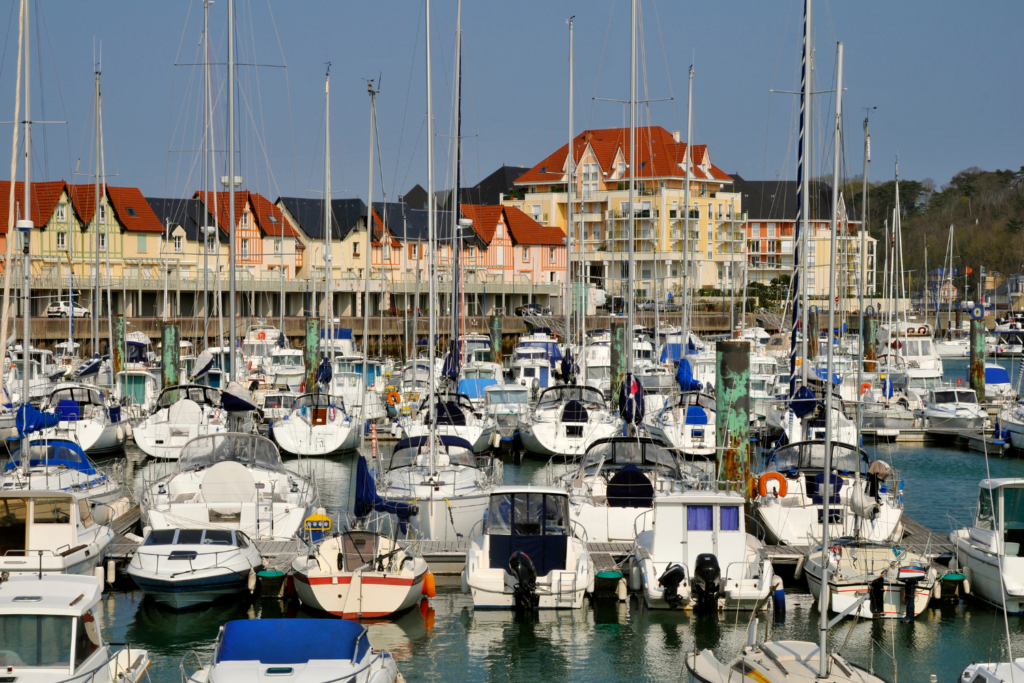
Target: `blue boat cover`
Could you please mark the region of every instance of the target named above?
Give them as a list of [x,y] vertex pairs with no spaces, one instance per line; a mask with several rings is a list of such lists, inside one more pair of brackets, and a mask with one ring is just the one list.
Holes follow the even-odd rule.
[[216,663],[231,661],[245,662],[252,661],[275,665],[304,664],[312,660],[346,660],[361,661],[370,647],[364,626],[354,621],[338,619],[253,619],[230,621],[225,624],[216,655]]
[[499,383],[493,378],[473,378],[471,379],[464,379],[459,382],[458,389],[458,393],[467,395],[470,399],[483,399],[486,388],[490,386],[495,386]]
[[[353,337],[353,333],[351,328],[335,328],[333,331],[333,339],[344,339],[351,340]],[[321,339],[328,338],[326,329],[321,329],[321,333],[320,335]]]
[[[827,368],[815,368],[815,374],[818,379],[824,380],[827,375]],[[837,373],[833,372],[833,384],[841,384],[842,382],[841,378]]]
[[805,386],[801,386],[796,392],[790,401],[790,407],[797,417],[802,417],[813,411],[819,404],[817,398],[812,390]]
[[54,427],[58,425],[60,418],[54,414],[39,411],[30,404],[26,402],[19,406],[16,418],[16,426],[20,438],[24,438],[25,435],[48,428]]
[[985,368],[985,380],[986,384],[1009,384],[1011,381],[1007,370],[1001,366],[991,365],[987,365]]
[[662,348],[662,352],[660,358],[660,363],[677,362],[682,358],[682,344],[678,343],[666,343]]
[[687,411],[686,415],[685,424],[692,425],[704,425],[708,424],[708,417],[706,411],[699,406],[692,405],[687,407]]
[[[30,443],[31,455],[29,466],[33,467],[45,465],[62,466],[82,472],[88,475],[93,475],[97,473],[95,467],[78,444],[67,440],[37,440]],[[6,464],[4,470],[11,470],[21,465],[21,449],[20,447],[11,454],[11,461]]]
[[894,394],[894,391],[892,379],[887,376],[883,383],[883,393],[886,398],[892,398]]
[[682,391],[697,391],[702,388],[702,384],[693,378],[692,371],[688,359],[681,359],[679,363],[676,376]]
[[625,423],[639,424],[643,422],[645,411],[644,389],[641,383],[631,373],[626,376],[620,391],[619,402],[619,413]]
[[55,412],[59,420],[68,421],[80,420],[80,407],[77,401],[73,400],[65,399],[59,401],[57,406]]
[[357,518],[365,517],[372,511],[394,514],[399,518],[401,531],[405,533],[407,520],[419,511],[416,506],[404,503],[389,501],[379,496],[376,490],[376,485],[373,478],[369,473],[368,467],[364,456],[360,455],[357,464],[357,474],[355,496],[353,511]]
[[228,385],[221,393],[221,401],[223,409],[227,412],[246,412],[256,410],[258,407],[249,392],[238,383],[232,381]]

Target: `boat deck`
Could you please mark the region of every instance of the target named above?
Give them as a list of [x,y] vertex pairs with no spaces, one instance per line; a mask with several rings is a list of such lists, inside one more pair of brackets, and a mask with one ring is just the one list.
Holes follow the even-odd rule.
[[[953,546],[949,539],[947,534],[940,534],[929,529],[907,516],[903,515],[904,536],[899,545],[914,553],[922,555],[933,561],[938,557],[953,553]],[[765,545],[766,549],[772,562],[773,566],[788,565],[796,565],[800,558],[804,557],[809,550],[809,546],[773,545]]]

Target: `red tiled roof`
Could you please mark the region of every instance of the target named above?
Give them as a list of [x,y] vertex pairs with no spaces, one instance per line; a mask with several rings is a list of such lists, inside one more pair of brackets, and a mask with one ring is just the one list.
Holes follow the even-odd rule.
[[[385,228],[381,217],[375,209],[373,209],[374,229],[374,237],[371,242],[372,246],[381,246],[380,238],[385,233]],[[401,242],[396,237],[392,236],[390,243],[392,248],[397,248],[401,247]]]
[[139,189],[132,187],[120,187],[106,186],[108,197],[118,218],[128,232],[149,233],[162,233],[166,230]]
[[493,239],[496,232],[497,226],[503,215],[503,207],[499,205],[481,205],[461,204],[460,206],[463,216],[473,221],[472,227],[484,242],[489,245]]
[[506,206],[502,208],[505,216],[505,223],[514,242],[523,245],[562,245],[565,234],[561,229],[555,226],[543,226],[527,214],[515,207]]
[[[67,186],[64,180],[59,181],[37,182],[31,185],[31,218],[36,228],[44,225],[49,221],[63,192]],[[8,204],[11,187],[10,181],[0,181],[0,234],[6,234],[9,219]],[[15,206],[19,207],[24,198],[24,183],[19,181],[15,183]]]
[[[262,195],[244,190],[235,191],[236,226],[241,219],[242,209],[248,201],[257,225],[266,236],[298,238],[298,234],[288,221],[286,221],[279,207],[271,202]],[[229,206],[229,196],[227,192],[220,192],[212,193],[212,203],[204,191],[196,191],[192,197],[198,198],[208,205],[215,204],[217,221],[223,233],[228,234]]]
[[92,221],[95,210],[95,184],[68,184],[67,187],[72,203],[79,218],[86,225]]
[[[676,142],[670,132],[659,126],[636,128],[637,148],[636,152],[637,178],[672,177],[685,178],[685,169],[680,164],[686,157],[688,144],[681,142]],[[573,139],[574,161],[578,164],[588,146],[592,149],[602,172],[607,172],[606,180],[611,177],[616,157],[620,150],[625,161],[629,159],[629,128],[613,128],[584,131]],[[515,181],[516,185],[566,183],[565,170],[568,147],[566,143]],[[710,162],[708,172],[704,174],[699,165],[707,159],[707,145],[694,145],[690,153],[693,164],[690,177],[700,180],[713,180],[730,181],[730,176]],[[621,179],[628,179],[631,171],[627,168]]]

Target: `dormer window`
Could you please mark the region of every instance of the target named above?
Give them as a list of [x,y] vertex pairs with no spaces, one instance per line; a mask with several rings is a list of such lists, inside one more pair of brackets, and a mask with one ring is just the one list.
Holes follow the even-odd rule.
[[100,223],[106,223],[107,219],[107,212],[106,208],[107,208],[105,204],[101,204],[99,208],[99,219]]
[[241,219],[241,225],[242,229],[246,230],[250,229],[250,213],[243,213]]

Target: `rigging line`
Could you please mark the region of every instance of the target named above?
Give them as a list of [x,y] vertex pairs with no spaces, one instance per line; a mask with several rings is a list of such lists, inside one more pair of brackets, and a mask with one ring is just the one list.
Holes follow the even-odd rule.
[[[196,69],[192,69],[185,92],[187,97],[178,111],[176,123],[173,106],[176,84],[176,69],[172,75],[171,100],[172,106],[168,107],[169,116],[168,129],[168,152],[165,172],[164,195],[167,195],[168,184],[170,183],[170,168],[171,154],[179,126],[188,101],[190,98]],[[181,160],[179,155],[175,172],[175,179],[177,179],[180,170]],[[197,45],[196,49],[197,53],[201,48]],[[184,129],[182,133],[184,143]],[[81,149],[78,157],[81,158]],[[83,130],[83,143],[85,134]]]
[[[266,132],[264,109],[262,107],[262,93],[260,76],[258,69],[254,69],[256,82],[257,100],[259,106],[260,128],[262,132],[262,137],[265,141],[267,137]],[[280,188],[275,176],[271,169],[268,155],[264,143],[264,155],[266,160],[267,166],[268,183],[273,183],[273,192],[279,196],[281,195]],[[255,34],[254,25],[252,19],[252,3],[247,3],[249,8],[250,22],[250,36],[252,41],[253,57],[253,62],[258,63],[256,51]]]
[[293,166],[293,173],[295,186],[293,190],[298,197],[297,168],[297,162],[292,113],[290,91],[290,82],[288,70],[275,17],[269,0],[267,0],[267,5],[271,18],[271,22],[278,45],[284,67],[287,107]]
[[314,155],[310,164],[310,171],[306,186],[307,184],[306,196],[308,197],[312,189],[312,176],[315,170],[323,170],[322,160],[319,166],[316,161],[320,158],[320,143],[324,129],[325,116],[326,114],[325,107],[320,107],[321,115],[317,130],[317,136],[315,139]]
[[422,137],[423,131],[426,125],[426,118],[425,116],[421,123],[421,127],[417,136],[412,153],[410,155],[410,159],[406,171],[404,178],[403,176],[402,186],[405,186],[408,180],[409,173],[411,172],[411,167],[415,159],[415,154],[418,148],[418,143]]
[[672,128],[676,131],[676,113],[673,88],[666,51],[660,24],[660,17],[657,6],[657,0],[652,0],[652,4],[655,12],[656,24],[659,38],[662,48],[666,71],[666,75],[669,88],[669,95],[672,111]]
[[[255,129],[257,125],[248,99],[240,88],[242,102],[244,102],[246,111],[249,115],[249,119],[253,125],[254,129],[251,134],[252,136],[254,152],[253,156],[255,156],[255,150],[258,149],[263,152],[263,157],[267,165],[267,182],[278,189],[278,184],[272,168],[270,166],[265,140]],[[258,172],[254,171],[257,176],[257,184],[258,182]],[[259,186],[257,185],[257,191]]]
[[[57,85],[58,92],[61,103],[64,121],[68,121],[67,111],[60,83],[56,68],[56,63],[53,52],[52,44],[48,30],[48,25],[46,22],[45,12],[41,12],[41,17],[43,25],[43,29],[47,39],[47,43],[50,53],[51,60],[54,70],[55,81]],[[72,166],[70,140],[70,127],[65,122],[65,128],[67,140],[69,170]],[[0,73],[2,73],[2,63],[0,63]]]
[[13,1],[11,4],[11,11],[9,17],[8,27],[6,32],[3,53],[0,57],[0,76],[2,76],[3,70],[6,60],[6,51],[8,46],[10,34],[10,29],[13,22],[13,13],[14,7],[19,4]]
[[[783,34],[780,42],[775,65],[772,76],[771,87],[768,94],[768,110],[767,114],[764,153],[762,171],[762,179],[765,179],[769,140],[772,99],[772,91],[774,87],[781,59],[782,50],[786,40],[794,0],[791,0],[783,27]],[[763,216],[763,210],[764,194],[761,193],[759,211]],[[792,143],[792,126],[790,126],[790,139]]]
[[[174,127],[172,132],[170,141],[173,146],[177,133],[180,125],[181,135],[181,143],[184,147],[187,130],[187,123],[184,118],[186,114],[191,108],[191,98],[193,94],[193,86],[195,82],[195,69],[193,68],[189,78],[188,86],[185,92],[187,96],[178,112],[178,122]],[[176,161],[177,165],[175,170],[173,187],[180,187],[179,182],[182,164],[182,160],[179,154]],[[170,155],[171,149],[168,149],[168,166],[170,161]],[[195,131],[193,131],[193,148],[195,145]],[[200,51],[200,45],[197,45],[196,51]],[[193,175],[190,169],[188,179]]]
[[588,129],[592,128],[594,110],[603,60],[606,48],[614,11],[615,0],[612,0],[611,9],[610,7],[607,27],[598,66],[597,73],[595,77],[595,85],[590,110],[589,120],[587,124]]
[[[47,121],[45,105],[45,91],[43,86],[42,52],[41,47],[42,45],[40,27],[40,3],[36,2],[34,6],[36,16],[35,21],[37,60],[38,67],[36,70],[39,87],[39,94],[41,109],[42,120]],[[48,163],[48,141],[47,126],[42,126],[43,149],[42,156],[44,175],[44,179],[50,178]]]
[[423,16],[423,5],[419,3],[419,8],[411,62],[403,113],[399,142],[396,157],[396,162],[394,175],[392,183],[392,193],[394,197],[397,190],[397,178],[400,166],[401,155],[404,139],[404,134],[407,121],[407,117],[414,71],[416,64],[416,58],[418,47],[418,40],[419,30]]

